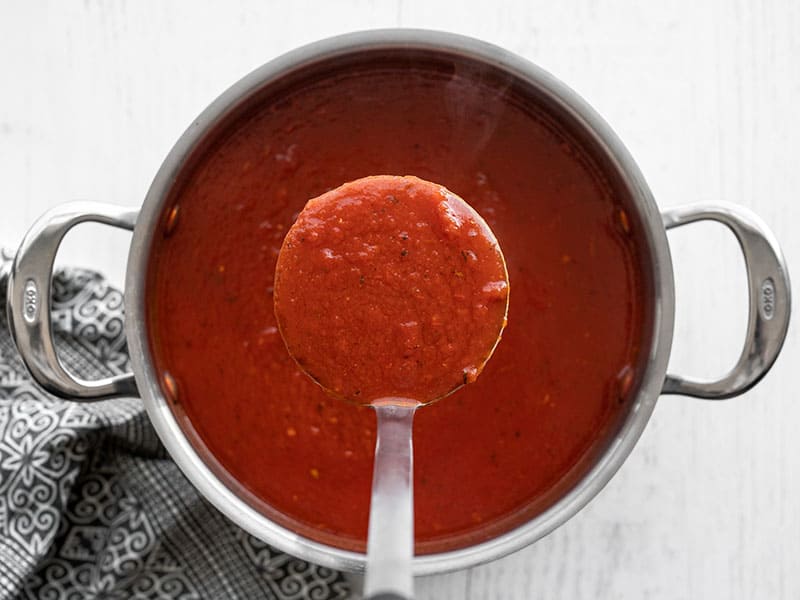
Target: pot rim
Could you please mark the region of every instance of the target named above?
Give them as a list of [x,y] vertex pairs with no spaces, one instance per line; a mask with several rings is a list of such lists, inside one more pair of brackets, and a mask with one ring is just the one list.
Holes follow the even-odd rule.
[[179,138],[162,163],[145,198],[133,235],[127,266],[125,286],[126,330],[136,382],[150,419],[173,460],[202,495],[231,520],[256,537],[292,555],[334,569],[363,572],[366,555],[344,550],[308,539],[268,519],[234,493],[216,476],[191,445],[162,393],[150,351],[146,323],[146,280],[149,247],[158,228],[163,204],[188,157],[210,130],[251,96],[289,72],[322,60],[370,49],[421,49],[458,55],[491,65],[533,85],[579,124],[605,154],[627,186],[644,228],[644,237],[648,245],[653,291],[651,345],[638,393],[621,428],[589,471],[557,502],[538,516],[495,538],[458,550],[418,556],[413,559],[414,575],[424,575],[461,569],[499,558],[543,538],[582,509],[607,484],[631,452],[646,425],[662,389],[671,347],[674,321],[674,286],[672,264],[662,217],[641,172],[619,138],[602,118],[578,95],[540,67],[500,47],[468,37],[438,31],[411,29],[380,29],[341,35],[302,46],[261,66],[231,86],[205,109]]

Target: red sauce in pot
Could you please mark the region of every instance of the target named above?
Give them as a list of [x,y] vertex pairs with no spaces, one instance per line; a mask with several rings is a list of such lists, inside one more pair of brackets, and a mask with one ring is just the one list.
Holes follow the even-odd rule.
[[155,364],[165,378],[164,389],[188,420],[186,427],[258,506],[282,524],[314,539],[349,549],[365,548],[375,432],[374,411],[332,399],[299,370],[281,339],[273,311],[273,273],[283,239],[306,201],[348,181],[377,173],[409,173],[440,183],[468,201],[490,225],[503,249],[514,290],[503,340],[477,382],[422,410],[414,420],[416,552],[450,550],[503,532],[547,508],[591,466],[623,421],[646,357],[649,299],[638,219],[600,168],[595,153],[520,85],[463,59],[390,58],[364,54],[353,63],[292,76],[214,136],[184,170],[164,211],[161,232],[152,246],[148,278],[148,324]]
[[426,403],[439,399],[468,383],[474,382],[496,345],[506,321],[508,282],[504,260],[493,233],[482,219],[464,201],[442,186],[415,177],[371,176],[347,183],[308,202],[284,239],[275,270],[274,301],[278,326],[290,354],[309,375],[335,396],[360,404],[369,404],[379,399],[400,398]]

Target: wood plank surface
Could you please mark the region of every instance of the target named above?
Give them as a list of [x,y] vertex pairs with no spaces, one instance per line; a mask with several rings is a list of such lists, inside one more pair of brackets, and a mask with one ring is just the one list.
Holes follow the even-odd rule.
[[[426,0],[308,2],[70,1],[0,3],[0,246],[16,246],[32,221],[50,206],[73,198],[139,205],[165,154],[194,117],[225,88],[257,66],[301,44],[346,31],[379,27],[423,27],[463,33],[496,43],[543,66],[584,96],[617,131],[642,169],[661,208],[692,201],[728,201],[751,207],[771,225],[784,248],[790,267],[800,263],[800,4],[791,0],[709,0],[702,2],[571,1],[437,2]],[[418,579],[418,597],[431,600],[634,599],[640,600],[749,599],[800,599],[800,406],[796,390],[800,352],[797,327],[791,327],[783,354],[771,374],[749,394],[726,402],[705,402],[679,397],[663,397],[634,453],[608,487],[577,517],[539,543],[493,563],[460,572]],[[746,284],[737,244],[722,227],[702,224],[670,233],[677,284],[677,316],[671,370],[709,378],[725,372],[736,360],[745,328]],[[61,261],[99,268],[121,284],[129,235],[97,226],[82,226],[66,241]]]

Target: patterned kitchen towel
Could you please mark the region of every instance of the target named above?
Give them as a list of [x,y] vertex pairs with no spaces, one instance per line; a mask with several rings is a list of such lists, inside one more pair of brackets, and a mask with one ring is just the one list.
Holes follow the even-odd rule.
[[[150,424],[140,400],[132,398],[80,404],[56,399],[35,386],[19,359],[7,328],[4,306],[0,311],[0,599],[47,599],[132,598],[319,600],[349,598],[349,585],[341,574],[282,554],[239,529],[199,496],[168,456]],[[122,295],[97,274],[81,270],[61,270],[54,277],[54,322],[60,355],[70,370],[88,379],[121,373],[129,369],[123,326]],[[0,288],[0,298],[4,305],[5,290]]]

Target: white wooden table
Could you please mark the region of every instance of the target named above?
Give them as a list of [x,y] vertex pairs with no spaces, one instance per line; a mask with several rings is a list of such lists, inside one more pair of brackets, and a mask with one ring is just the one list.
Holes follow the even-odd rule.
[[[791,0],[678,2],[598,1],[435,2],[428,0],[309,2],[222,2],[214,4],[183,2],[0,2],[0,245],[15,246],[35,217],[56,203],[79,198],[138,205],[167,150],[195,115],[232,82],[269,59],[306,42],[355,29],[402,26],[450,30],[494,42],[537,62],[578,91],[610,122],[636,158],[662,207],[693,201],[725,200],[751,207],[774,228],[791,266],[800,264],[800,117],[800,4]],[[481,568],[418,580],[420,599],[745,599],[794,599],[800,597],[800,410],[796,390],[800,343],[794,326],[782,355],[768,378],[747,395],[720,404],[663,396],[644,436],[625,466],[599,497],[576,518],[536,545]],[[671,369],[686,374],[713,376],[723,373],[739,354],[746,313],[744,273],[735,241],[719,226],[701,224],[670,234],[677,278],[677,323]],[[99,268],[122,282],[128,234],[87,224],[65,242],[62,261]]]

